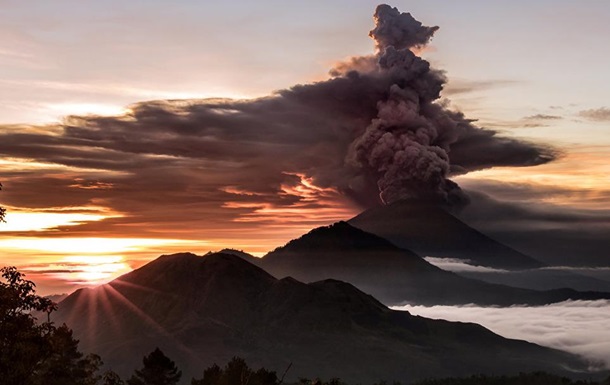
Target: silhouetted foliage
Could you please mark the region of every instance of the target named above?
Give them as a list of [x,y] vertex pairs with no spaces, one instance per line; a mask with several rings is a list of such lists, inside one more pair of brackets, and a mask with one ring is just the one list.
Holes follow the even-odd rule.
[[249,367],[243,359],[238,357],[233,357],[222,370],[216,363],[204,370],[202,379],[192,379],[191,385],[274,385],[278,384],[278,380],[276,372],[261,368],[255,371]]
[[127,385],[176,385],[182,376],[182,371],[179,371],[174,361],[169,358],[157,347],[153,352],[143,358],[143,368],[135,371],[135,373],[131,378],[127,380]]
[[102,376],[102,380],[101,385],[122,385],[126,384],[124,382],[117,373],[111,370],[107,370]]
[[[4,207],[0,206],[0,222],[5,222],[5,217],[6,211]],[[2,185],[0,182],[0,190],[2,190]]]
[[96,374],[102,363],[100,357],[92,354],[85,356],[78,349],[78,341],[73,338],[72,331],[64,324],[49,335],[49,340],[51,347],[50,353],[40,365],[39,374],[34,382],[37,385],[96,385],[98,381],[101,377]]
[[43,311],[52,305],[34,294],[34,283],[23,279],[22,275],[13,267],[6,267],[1,270],[4,282],[0,282],[0,375],[5,384],[28,384],[33,374],[33,368],[37,368],[40,363],[50,352],[50,346],[46,337],[50,330],[50,324],[38,324],[30,312],[35,311]]
[[220,383],[220,380],[223,374],[223,370],[216,364],[213,365],[205,369],[203,373],[203,378],[199,380],[193,379],[192,378],[191,385],[212,385]]
[[336,378],[331,378],[329,381],[325,382],[318,378],[311,380],[307,378],[299,378],[298,383],[298,385],[348,385],[344,382],[340,380],[342,379],[334,377]]
[[[95,374],[101,364],[100,358],[95,355],[84,356],[78,350],[78,341],[73,338],[72,332],[66,325],[56,328],[50,320],[50,313],[56,309],[56,303],[35,294],[35,285],[14,267],[5,267],[0,270],[2,278],[0,282],[0,377],[4,385],[95,385],[99,377]],[[47,313],[47,321],[39,323],[33,315],[34,312]]]
[[[391,385],[386,381],[381,381],[378,383],[372,384],[375,385]],[[397,381],[394,381],[390,384],[393,385],[402,385],[401,382]]]

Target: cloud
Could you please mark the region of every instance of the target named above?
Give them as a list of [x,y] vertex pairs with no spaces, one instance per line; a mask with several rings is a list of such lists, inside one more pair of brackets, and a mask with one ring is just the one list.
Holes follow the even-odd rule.
[[583,110],[579,112],[579,116],[594,121],[601,122],[605,122],[610,121],[610,108],[602,107],[597,109],[593,109]]
[[397,9],[385,4],[377,6],[374,15],[376,25],[374,29],[370,31],[369,35],[374,39],[379,50],[384,50],[389,47],[393,47],[398,50],[423,47],[428,44],[434,34],[439,28],[438,26],[429,27],[414,19],[410,13],[400,13]]
[[602,271],[610,271],[610,267],[584,267],[564,266],[551,266],[547,267],[541,268],[541,270],[560,271],[580,272],[587,273]]
[[499,87],[504,87],[519,84],[519,82],[514,80],[507,80],[501,79],[480,81],[459,79],[451,79],[442,92],[443,96],[449,96],[477,92]]
[[474,125],[473,121],[438,101],[446,80],[443,74],[408,49],[426,44],[438,27],[425,27],[411,16],[384,5],[376,10],[376,26],[371,32],[379,51],[374,55],[353,58],[339,65],[328,80],[286,88],[266,97],[248,100],[215,99],[146,101],[128,106],[126,114],[115,116],[68,116],[60,125],[40,127],[14,127],[0,132],[0,154],[25,164],[32,161],[51,166],[44,169],[12,169],[2,175],[6,190],[2,202],[15,207],[29,208],[101,206],[122,216],[60,229],[53,235],[110,233],[115,234],[170,234],[191,237],[195,234],[220,239],[243,237],[261,224],[279,237],[289,221],[303,229],[351,216],[359,209],[388,201],[408,197],[450,200],[461,195],[458,187],[449,176],[497,166],[530,166],[551,162],[557,154],[551,147],[505,137]]
[[525,120],[559,120],[564,119],[560,116],[556,115],[538,114],[536,114],[534,115],[529,116],[522,118]]
[[610,311],[610,301],[604,299],[598,301],[569,301],[538,307],[517,306],[506,308],[495,308],[472,306],[436,306],[430,307],[406,305],[396,309],[401,310],[406,310],[413,314],[431,318],[440,318],[452,321],[469,322],[476,322],[505,337],[510,338],[523,339],[531,342],[577,354],[589,360],[593,369],[610,369],[610,319],[608,315]]
[[487,282],[537,290],[547,290],[569,288],[582,291],[599,291],[606,292],[610,291],[610,267],[566,266],[552,266],[518,271],[518,272],[475,265],[471,261],[447,257],[443,258],[431,257],[424,257],[426,261],[444,270],[454,272],[469,278],[473,278]]
[[446,258],[430,257],[428,256],[423,258],[431,264],[436,266],[444,270],[450,271],[458,273],[463,272],[492,273],[501,273],[508,272],[507,270],[497,269],[492,268],[484,266],[474,265],[468,260],[452,258]]
[[[472,203],[456,214],[460,219],[489,236],[551,265],[586,266],[606,266],[608,262],[608,250],[610,250],[610,239],[607,235],[610,231],[610,209],[604,209],[602,205],[610,200],[610,192],[603,190],[580,189],[574,186],[550,186],[521,183],[505,183],[494,181],[477,180],[464,183]],[[571,203],[576,202],[583,204],[583,208],[554,204],[563,201]]]

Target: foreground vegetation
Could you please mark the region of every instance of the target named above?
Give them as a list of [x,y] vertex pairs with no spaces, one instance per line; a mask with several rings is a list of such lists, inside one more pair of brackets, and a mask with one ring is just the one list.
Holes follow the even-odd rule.
[[[85,355],[78,350],[78,340],[74,339],[71,329],[67,325],[56,326],[51,320],[50,314],[57,309],[57,305],[48,299],[35,295],[35,284],[25,279],[24,275],[12,267],[1,268],[0,293],[0,383],[4,385],[174,385],[187,383],[177,365],[158,348],[142,358],[142,367],[125,380],[113,371],[101,372],[102,359],[94,354]],[[201,378],[190,379],[190,385],[283,385],[286,371],[279,377],[276,372],[262,368],[254,370],[243,359],[235,357],[222,368],[215,364],[203,370]],[[580,381],[545,373],[537,372],[515,376],[474,376],[467,378],[452,378],[422,381],[415,385],[610,385],[610,377],[602,382]],[[297,385],[347,385],[338,378],[326,380],[301,378]],[[401,385],[396,382],[392,383],[380,382],[374,385]],[[34,315],[44,319],[41,323]]]

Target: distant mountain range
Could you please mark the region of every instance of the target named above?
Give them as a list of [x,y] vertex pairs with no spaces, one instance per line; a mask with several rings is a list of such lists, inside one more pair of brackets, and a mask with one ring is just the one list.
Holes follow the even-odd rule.
[[[508,306],[518,304],[541,305],[572,299],[610,299],[610,293],[596,292],[580,292],[570,289],[562,289],[539,291],[488,283],[464,277],[435,267],[413,252],[400,248],[383,238],[356,228],[345,222],[339,222],[331,226],[318,228],[299,238],[269,253],[261,259],[239,255],[249,261],[258,265],[276,277],[281,278],[290,276],[305,282],[311,282],[331,278],[337,279],[351,283],[361,290],[374,296],[386,304],[393,305],[407,303],[430,305],[475,303],[481,305],[491,305]],[[469,228],[459,225],[458,229],[463,232]],[[474,237],[480,237],[476,231]]]
[[[238,256],[218,253],[201,257],[187,253],[164,256],[105,285],[92,289],[80,289],[62,301],[53,320],[58,323],[65,322],[73,328],[83,350],[101,354],[107,365],[125,376],[141,365],[141,357],[158,346],[182,368],[185,378],[200,377],[203,369],[215,362],[222,365],[235,355],[243,357],[254,366],[259,365],[281,372],[292,362],[288,377],[292,380],[302,377],[339,377],[351,383],[371,383],[381,379],[407,382],[430,377],[459,376],[481,373],[505,374],[536,370],[565,374],[587,370],[587,364],[575,356],[522,341],[505,339],[478,325],[427,319],[389,309],[373,298],[349,284],[331,279],[305,284],[289,277],[279,280]],[[395,250],[387,244],[383,256],[423,274],[432,270],[409,254],[394,255]],[[339,251],[334,238],[321,236],[330,229],[314,230],[318,244],[308,242],[311,252],[324,248]],[[347,238],[354,248],[366,247],[372,238],[361,231],[359,238]],[[329,230],[353,233],[348,224],[341,224]],[[373,261],[369,273],[376,274]]]

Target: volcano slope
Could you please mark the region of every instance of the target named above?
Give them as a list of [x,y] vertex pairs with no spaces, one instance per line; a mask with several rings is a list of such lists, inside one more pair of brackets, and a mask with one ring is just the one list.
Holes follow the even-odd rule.
[[431,203],[407,201],[398,201],[394,203],[369,209],[348,221],[351,225],[384,238],[398,246],[412,251],[422,256],[447,257],[466,260],[476,265],[499,269],[516,270],[538,268],[544,266],[544,264],[493,239],[466,224],[451,214],[444,207]]

